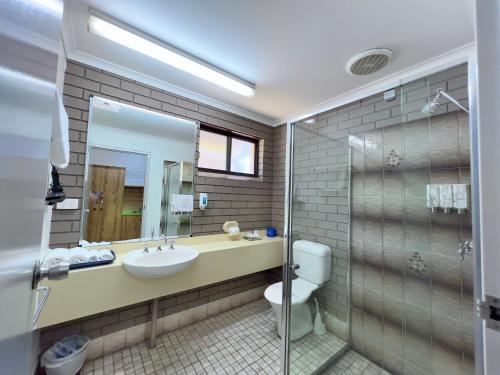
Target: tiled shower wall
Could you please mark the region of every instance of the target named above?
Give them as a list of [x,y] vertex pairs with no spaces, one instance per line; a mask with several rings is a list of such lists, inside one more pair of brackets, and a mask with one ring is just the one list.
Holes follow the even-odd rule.
[[[167,92],[88,66],[72,61],[68,61],[64,85],[64,102],[70,121],[70,165],[61,171],[61,179],[68,197],[79,199],[81,206],[89,110],[89,99],[91,95],[103,97],[159,112],[206,123],[261,138],[259,161],[259,179],[246,178],[234,179],[198,172],[195,178],[196,202],[200,191],[209,194],[209,206],[205,212],[195,208],[192,231],[194,235],[207,234],[221,232],[223,222],[230,220],[237,220],[243,229],[263,228],[271,224],[273,191],[272,178],[272,161],[273,157],[274,129],[266,125],[227,113]],[[54,247],[69,247],[75,245],[79,239],[81,210],[53,210],[50,245]]]
[[[417,370],[425,374],[454,374],[473,373],[473,330],[472,261],[469,257],[461,262],[456,252],[458,243],[471,239],[470,212],[464,215],[437,213],[432,215],[426,207],[426,185],[430,183],[470,183],[468,144],[468,116],[458,111],[427,118],[357,134],[360,146],[353,151],[352,198],[352,331],[354,348],[395,374],[412,374]],[[402,159],[400,165],[392,168],[386,165],[386,157],[393,149]]]
[[[378,364],[395,374],[473,374],[473,303],[472,260],[469,256],[461,262],[456,252],[459,243],[472,239],[470,210],[465,215],[437,213],[433,214],[426,207],[426,184],[455,183],[470,184],[470,165],[468,115],[451,105],[441,107],[440,112],[428,118],[410,111],[421,106],[413,105],[410,100],[421,95],[426,96],[428,82],[433,87],[443,87],[460,99],[466,99],[466,75],[461,75],[445,81],[440,75],[433,75],[427,82],[421,81],[403,87],[399,95],[409,101],[394,110],[395,119],[401,118],[400,123],[379,129],[368,130],[352,136],[352,241],[351,245],[352,273],[352,338],[354,348]],[[400,160],[399,166],[388,165],[388,156],[394,152]]]
[[[314,124],[301,122],[296,130],[295,157],[294,236],[328,244],[333,248],[332,274],[329,281],[317,294],[329,313],[343,320],[348,315],[347,300],[350,286],[347,282],[348,259],[352,264],[352,339],[354,348],[395,374],[448,374],[473,373],[472,302],[472,261],[468,257],[461,263],[456,254],[457,244],[471,238],[470,215],[430,215],[425,206],[425,187],[427,183],[469,183],[468,117],[454,105],[442,100],[443,104],[430,120],[420,110],[435,88],[442,87],[467,106],[467,67],[462,65],[409,84],[397,90],[397,100],[385,102],[381,93],[316,116]],[[348,136],[352,145],[352,214],[350,227],[346,210],[349,203]],[[393,150],[402,158],[399,170],[385,169],[388,153]],[[410,269],[416,259],[424,265],[424,272],[417,274]]]

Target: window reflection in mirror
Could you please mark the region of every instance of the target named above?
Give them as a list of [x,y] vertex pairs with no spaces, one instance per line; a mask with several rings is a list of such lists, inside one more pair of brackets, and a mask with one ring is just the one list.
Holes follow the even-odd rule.
[[195,159],[197,126],[195,122],[170,116],[101,98],[92,97],[88,135],[81,235],[81,239],[89,242],[114,241],[151,238],[152,232],[156,238],[161,234],[172,236],[190,236],[193,206],[193,167]]

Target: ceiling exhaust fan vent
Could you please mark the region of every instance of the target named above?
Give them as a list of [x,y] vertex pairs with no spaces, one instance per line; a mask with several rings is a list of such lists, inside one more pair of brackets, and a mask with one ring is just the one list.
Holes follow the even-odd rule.
[[346,70],[349,74],[354,75],[366,75],[371,74],[378,71],[387,65],[391,61],[393,57],[393,53],[391,50],[384,48],[378,48],[365,51],[357,55],[350,59],[346,65]]

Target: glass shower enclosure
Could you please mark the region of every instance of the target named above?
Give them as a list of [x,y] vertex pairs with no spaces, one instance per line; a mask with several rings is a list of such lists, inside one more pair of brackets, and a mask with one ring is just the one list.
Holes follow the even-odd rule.
[[474,310],[472,240],[469,118],[468,114],[467,65],[461,65],[394,88],[396,97],[388,101],[379,93],[288,125],[288,185],[287,200],[285,281],[283,311],[283,345],[285,374],[343,373],[336,365],[346,352],[354,350],[366,359],[367,363],[394,374],[474,374]]

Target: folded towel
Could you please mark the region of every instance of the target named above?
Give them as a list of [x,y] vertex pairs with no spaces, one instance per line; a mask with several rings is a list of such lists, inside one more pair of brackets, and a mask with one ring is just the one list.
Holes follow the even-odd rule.
[[75,247],[69,250],[69,257],[68,261],[70,264],[77,264],[84,263],[88,262],[89,257],[89,253],[88,250],[79,247]]
[[95,262],[99,261],[99,251],[97,250],[89,250],[88,253],[88,262]]
[[69,253],[69,250],[65,248],[58,248],[54,249],[49,249],[43,262],[44,266],[49,267],[51,267],[57,265],[61,263],[67,263],[69,259],[68,257]]
[[114,259],[114,257],[110,250],[106,249],[102,250],[99,250],[99,260],[103,261],[104,260],[110,260]]

